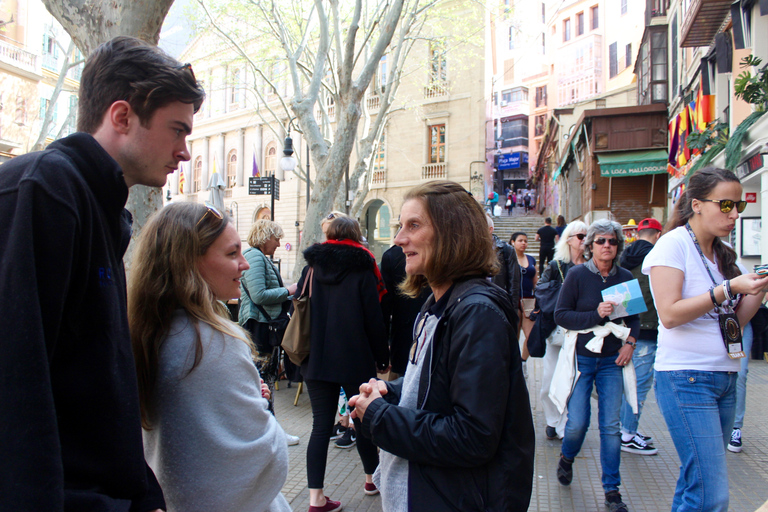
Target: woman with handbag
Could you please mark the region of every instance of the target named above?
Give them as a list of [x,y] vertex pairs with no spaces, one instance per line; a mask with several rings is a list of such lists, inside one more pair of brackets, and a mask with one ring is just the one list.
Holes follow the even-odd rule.
[[145,457],[163,489],[168,511],[288,512],[292,509],[280,492],[288,474],[288,456],[284,432],[268,409],[269,392],[253,363],[253,346],[246,332],[231,320],[223,302],[238,296],[242,275],[249,267],[241,252],[240,236],[228,218],[214,207],[190,202],[169,204],[149,219],[139,237],[130,277],[128,296],[128,315],[138,379]]
[[[289,297],[295,294],[297,285],[284,286],[281,276],[270,258],[275,252],[284,233],[280,225],[270,220],[260,219],[254,223],[248,236],[249,247],[243,253],[250,266],[241,282],[240,308],[238,318],[240,324],[249,332],[257,350],[256,365],[270,392],[269,409],[274,413],[273,397],[275,383],[278,378],[280,363],[280,332],[278,327],[281,321],[283,331],[287,324],[290,302]],[[299,440],[298,436],[286,435],[289,446],[298,444]],[[270,333],[270,323],[274,324]]]
[[[536,294],[538,298],[541,289],[556,287],[558,291],[554,297],[550,297],[550,306],[545,309],[540,298],[538,305],[542,308],[535,323],[554,326],[554,330],[549,333],[539,332],[545,338],[546,351],[543,357],[543,369],[540,396],[546,421],[546,438],[550,440],[558,438],[563,439],[567,417],[567,411],[560,412],[549,397],[550,386],[564,338],[563,329],[554,323],[554,307],[559,296],[559,290],[570,268],[585,262],[584,253],[584,241],[587,231],[587,225],[580,221],[573,221],[564,228],[562,235],[555,247],[554,259],[544,271],[537,285]],[[554,284],[560,282],[560,287]]]
[[[309,247],[303,252],[308,265],[304,268],[298,287],[302,289],[311,269],[309,305],[310,309],[310,353],[300,366],[309,395],[313,418],[313,426],[307,450],[307,470],[310,499],[309,512],[334,512],[342,509],[341,503],[327,498],[323,492],[328,447],[335,421],[340,388],[349,396],[355,395],[360,384],[389,369],[389,351],[380,300],[386,290],[373,254],[361,244],[362,236],[358,222],[350,217],[338,217],[328,224],[326,242]],[[364,493],[370,495],[379,494],[372,482],[372,475],[379,462],[377,449],[370,439],[357,436],[356,445],[365,473]]]
[[518,261],[521,273],[521,281],[520,307],[519,317],[522,319],[520,323],[525,339],[521,350],[523,362],[527,360],[529,356],[527,348],[527,341],[534,323],[530,316],[534,309],[535,301],[533,290],[536,286],[538,281],[538,275],[536,265],[536,261],[533,256],[525,254],[528,244],[527,234],[523,232],[516,232],[512,234],[509,244],[514,247]]

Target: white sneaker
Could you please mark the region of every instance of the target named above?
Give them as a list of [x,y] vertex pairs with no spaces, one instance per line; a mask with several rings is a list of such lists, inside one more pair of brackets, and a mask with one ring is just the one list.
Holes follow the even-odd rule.
[[286,433],[285,435],[287,443],[288,446],[292,446],[297,445],[300,443],[300,439],[298,436],[294,436]]

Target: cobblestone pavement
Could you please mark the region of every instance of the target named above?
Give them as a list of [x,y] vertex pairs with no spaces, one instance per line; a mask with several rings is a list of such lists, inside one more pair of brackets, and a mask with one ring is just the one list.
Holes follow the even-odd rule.
[[[570,487],[563,487],[556,481],[555,470],[560,447],[560,441],[548,441],[543,434],[545,423],[538,396],[541,373],[541,360],[531,359],[528,364],[528,380],[537,436],[533,494],[529,511],[558,512],[605,511],[600,481],[599,442],[597,427],[597,408],[594,401],[592,421],[584,446],[574,465],[574,480]],[[742,431],[744,446],[740,454],[728,453],[730,488],[730,512],[755,512],[768,498],[768,409],[764,406],[768,389],[768,364],[752,359],[749,372],[745,423]],[[652,435],[659,452],[655,457],[622,453],[622,494],[631,512],[662,512],[669,511],[678,473],[679,461],[652,391],[647,398],[639,429],[647,435]],[[289,477],[282,491],[295,511],[302,512],[308,509],[309,494],[306,485],[306,449],[312,422],[311,408],[306,390],[299,397],[297,407],[293,406],[297,385],[287,388],[284,380],[275,395],[276,416],[287,432],[301,437],[301,444],[289,448]],[[356,449],[340,450],[331,443],[329,447],[325,486],[325,495],[343,502],[345,511],[381,511],[381,498],[365,496],[363,492],[363,469]]]

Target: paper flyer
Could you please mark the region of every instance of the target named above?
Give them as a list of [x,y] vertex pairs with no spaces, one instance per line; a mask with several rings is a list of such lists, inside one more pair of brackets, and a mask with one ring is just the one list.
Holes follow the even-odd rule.
[[605,301],[609,301],[619,304],[614,307],[614,311],[608,318],[612,320],[648,311],[637,279],[631,280],[602,290],[602,296]]

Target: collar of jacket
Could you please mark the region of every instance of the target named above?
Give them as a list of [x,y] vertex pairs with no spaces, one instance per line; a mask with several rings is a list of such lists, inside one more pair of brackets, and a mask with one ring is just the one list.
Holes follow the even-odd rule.
[[[594,262],[594,259],[591,258],[584,264],[590,271],[596,274],[601,275],[600,271]],[[618,266],[615,260],[609,272],[609,277],[618,274]]]

